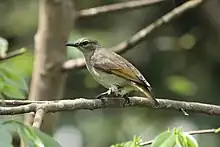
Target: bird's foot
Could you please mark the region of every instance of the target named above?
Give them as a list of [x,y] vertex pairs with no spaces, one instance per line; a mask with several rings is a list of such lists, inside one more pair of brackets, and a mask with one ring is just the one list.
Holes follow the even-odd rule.
[[96,99],[101,99],[105,96],[107,96],[107,92],[103,92],[105,93],[102,93],[96,96]]
[[130,104],[130,100],[128,96],[128,94],[126,94],[122,96],[124,99],[123,107],[125,107],[125,106]]
[[112,90],[110,88],[109,90],[100,94],[96,96],[96,99],[102,99],[104,96],[108,96],[112,94]]

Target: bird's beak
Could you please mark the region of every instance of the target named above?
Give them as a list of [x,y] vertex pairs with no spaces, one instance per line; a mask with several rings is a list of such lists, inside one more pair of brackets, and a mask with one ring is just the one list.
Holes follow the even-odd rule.
[[66,46],[77,47],[78,47],[78,44],[76,43],[67,43]]

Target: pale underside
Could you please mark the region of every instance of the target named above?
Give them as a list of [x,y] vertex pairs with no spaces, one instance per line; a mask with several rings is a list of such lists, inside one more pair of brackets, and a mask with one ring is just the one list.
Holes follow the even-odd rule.
[[111,89],[111,91],[119,95],[124,95],[133,91],[134,91],[138,90],[131,84],[133,83],[120,77],[112,74],[105,73],[100,70],[94,69],[94,68],[89,71],[93,73],[93,75],[94,79],[103,86],[108,89]]

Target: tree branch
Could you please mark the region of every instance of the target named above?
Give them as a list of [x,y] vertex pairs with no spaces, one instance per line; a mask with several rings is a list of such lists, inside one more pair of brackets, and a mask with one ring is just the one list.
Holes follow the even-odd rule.
[[21,48],[23,49],[16,50],[12,52],[9,53],[5,56],[0,57],[0,61],[1,61],[13,58],[14,57],[22,55],[28,52],[27,51],[25,48]]
[[[113,97],[115,98],[107,98],[103,99],[103,101],[96,99],[87,99],[81,98],[73,100],[67,100],[47,101],[43,101],[39,102],[37,101],[35,102],[29,101],[25,102],[30,104],[12,107],[0,107],[0,115],[11,115],[27,113],[32,112],[36,112],[37,108],[43,108],[47,112],[73,111],[76,110],[85,109],[92,110],[102,108],[118,108],[123,107],[124,100],[123,98],[119,98]],[[183,109],[187,111],[212,115],[220,115],[220,106],[216,105],[208,104],[193,102],[178,101],[165,99],[157,99],[160,105],[157,109],[171,109],[178,110]],[[130,100],[130,104],[125,106],[126,107],[145,107],[152,108],[153,106],[152,102],[148,99],[140,97],[131,97]],[[5,100],[1,102],[5,104],[10,104],[10,101]]]
[[100,15],[100,14],[116,12],[121,11],[128,11],[126,10],[136,9],[144,7],[164,1],[165,0],[136,0],[134,1],[124,2],[108,5],[97,7],[86,9],[80,10],[77,16],[78,16],[78,18],[91,16]]
[[34,118],[33,125],[32,126],[38,129],[40,129],[40,127],[43,121],[43,119],[45,112],[44,108],[40,107],[39,108],[38,107]]
[[[142,29],[138,32],[132,36],[128,39],[120,43],[111,49],[118,53],[123,53],[129,49],[130,49],[139,43],[144,40],[144,38],[152,32],[157,28],[164,24],[168,23],[169,22],[187,10],[191,9],[199,5],[203,0],[191,0],[174,9],[170,12],[160,18],[151,24],[146,27]],[[77,68],[81,68],[85,66],[85,62],[83,58],[78,58],[80,59],[73,59],[66,61],[63,65],[63,70],[66,71],[71,70]]]
[[[62,66],[66,59],[66,50],[65,43],[67,42],[69,33],[71,28],[72,16],[73,5],[72,0],[39,0],[39,15],[38,28],[36,34],[34,38],[35,44],[35,51],[34,66],[30,88],[30,91],[28,99],[31,100],[53,100],[62,98],[65,83],[66,75],[61,72]],[[41,131],[53,136],[57,115],[51,114],[46,115],[43,122],[41,126]],[[25,120],[25,124],[32,125],[33,123],[33,117],[29,115],[26,115]]]
[[157,20],[148,26],[144,28],[138,32],[130,38],[129,39],[124,41],[120,43],[116,46],[112,48],[115,51],[122,53],[128,49],[132,48],[133,47],[139,43],[139,42],[143,41],[145,37],[157,28],[164,24],[168,23],[169,22],[173,19],[175,18],[187,10],[191,9],[199,5],[203,0],[191,0],[187,2],[186,2],[178,7],[177,7]]
[[[216,130],[218,129],[208,129],[204,130],[199,130],[184,132],[191,135],[202,134],[215,133],[216,133]],[[140,146],[146,146],[152,144],[154,140],[149,141],[140,143]]]
[[77,68],[83,68],[85,65],[85,59],[83,58],[80,58],[76,59],[72,59],[68,60],[65,62],[64,63],[62,66],[62,70],[65,71],[71,70]]
[[25,105],[33,103],[41,104],[44,103],[49,103],[54,101],[36,101],[32,100],[34,101],[30,100],[0,100],[0,106],[6,107],[7,105],[7,107],[10,106],[16,106]]

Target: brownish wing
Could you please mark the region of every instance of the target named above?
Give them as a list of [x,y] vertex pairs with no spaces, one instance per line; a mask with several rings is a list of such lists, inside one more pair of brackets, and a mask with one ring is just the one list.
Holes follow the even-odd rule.
[[[125,59],[112,51],[107,50],[103,49],[99,49],[99,51],[96,51],[91,59],[92,63],[94,66],[96,68],[105,72],[107,72],[130,80],[145,87],[150,91],[151,91],[151,87],[149,83],[148,83],[140,72],[130,63]],[[96,58],[93,57],[95,56]]]

